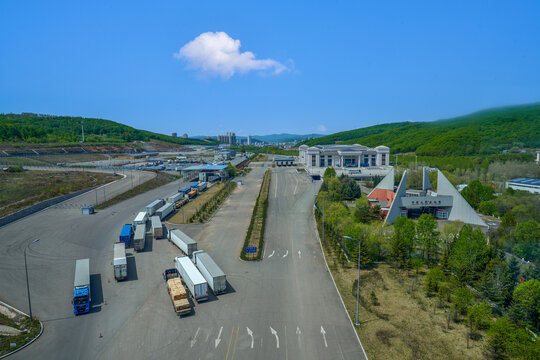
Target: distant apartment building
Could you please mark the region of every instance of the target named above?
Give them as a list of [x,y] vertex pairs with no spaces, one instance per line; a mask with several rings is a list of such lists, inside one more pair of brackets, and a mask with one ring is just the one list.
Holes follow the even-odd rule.
[[218,135],[217,138],[218,142],[227,144],[232,145],[237,143],[237,141],[236,136],[234,132],[228,132],[224,135]]
[[304,165],[307,169],[323,169],[328,167],[332,167],[338,169],[349,169],[365,167],[390,167],[390,151],[388,147],[384,146],[378,146],[375,148],[355,144],[353,145],[317,145],[310,147],[303,145],[299,147],[299,162]]
[[252,145],[251,142],[252,142],[251,137],[249,134],[247,137],[247,145]]

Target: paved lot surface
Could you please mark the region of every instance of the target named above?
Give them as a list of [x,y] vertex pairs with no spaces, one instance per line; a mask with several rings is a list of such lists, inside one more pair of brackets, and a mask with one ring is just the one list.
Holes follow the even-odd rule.
[[[130,248],[128,259],[128,281],[115,283],[112,268],[112,244],[117,238],[122,224],[131,222],[138,211],[156,198],[167,196],[178,188],[178,182],[169,184],[89,216],[82,216],[79,209],[55,208],[47,210],[0,229],[2,251],[0,258],[0,296],[23,310],[27,310],[23,255],[24,246],[34,238],[40,237],[41,241],[31,246],[28,255],[33,311],[45,323],[45,333],[35,344],[17,354],[13,358],[30,359],[47,357],[58,359],[153,359],[174,358],[197,359],[362,359],[362,351],[325,266],[315,232],[312,213],[313,195],[320,185],[289,168],[275,168],[272,180],[264,259],[255,263],[240,261],[239,255],[265,168],[257,167],[249,174],[208,224],[175,225],[197,240],[200,248],[206,250],[225,271],[229,285],[228,292],[195,305],[193,315],[176,318],[161,277],[162,270],[173,266],[173,258],[181,252],[165,239],[148,239],[145,251],[134,255]],[[72,314],[71,301],[75,258],[91,258],[93,310],[90,314],[76,317]]]

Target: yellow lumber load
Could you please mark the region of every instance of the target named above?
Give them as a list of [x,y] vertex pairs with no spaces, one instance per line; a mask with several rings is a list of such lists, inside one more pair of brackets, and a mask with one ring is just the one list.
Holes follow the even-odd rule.
[[187,293],[182,283],[180,278],[172,278],[167,281],[167,285],[172,302],[175,309],[176,313],[181,314],[191,312],[190,304],[187,298]]

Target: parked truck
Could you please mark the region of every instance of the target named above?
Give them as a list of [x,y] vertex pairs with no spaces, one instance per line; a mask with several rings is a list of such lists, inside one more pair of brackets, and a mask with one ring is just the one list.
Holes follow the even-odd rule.
[[202,250],[197,251],[193,252],[193,259],[196,266],[199,270],[208,283],[214,294],[222,293],[226,291],[226,275],[221,269],[214,261],[209,254]]
[[173,307],[177,315],[181,315],[191,313],[191,306],[187,297],[187,292],[184,286],[176,268],[166,269],[163,275],[164,279],[167,286],[167,289],[170,296]]
[[208,299],[208,284],[207,282],[196,267],[186,255],[181,257],[175,257],[175,265],[180,275],[186,284],[191,293],[193,297],[197,302]]
[[146,225],[137,225],[135,230],[135,234],[133,240],[133,246],[136,251],[139,251],[144,250],[145,246],[146,230]]
[[182,198],[180,201],[176,202],[175,206],[177,210],[183,206],[188,202],[189,202],[189,199],[185,198]]
[[116,242],[113,249],[114,249],[113,253],[114,255],[113,260],[114,272],[114,276],[117,281],[123,280],[127,278],[127,262],[125,248],[125,242]]
[[139,212],[133,222],[134,226],[141,225],[146,225],[146,221],[148,220],[148,214],[145,210],[144,212]]
[[167,200],[170,203],[175,204],[182,199],[183,199],[183,194],[178,192],[177,193],[170,195]]
[[146,211],[149,217],[154,215],[157,209],[159,209],[164,204],[164,200],[162,199],[158,199],[146,206]]
[[164,205],[156,211],[155,215],[158,216],[162,220],[172,213],[175,209],[175,208],[174,204],[169,203],[165,203],[165,205]]
[[151,218],[152,230],[154,239],[161,238],[163,237],[163,228],[162,223],[159,217],[160,216],[152,216]]
[[191,189],[188,193],[188,198],[191,199],[195,197],[196,197],[197,193],[197,189],[195,188]]
[[173,243],[185,254],[190,257],[192,256],[193,252],[197,250],[197,243],[187,235],[181,231],[177,229],[169,231],[169,240]]
[[91,296],[90,274],[89,259],[80,259],[76,261],[76,265],[74,283],[74,290],[72,303],[73,305],[73,311],[75,315],[78,315],[90,312]]
[[131,242],[131,240],[133,233],[133,226],[130,224],[125,224],[122,228],[119,238],[119,241],[125,243],[126,247],[129,247]]
[[201,182],[199,183],[198,183],[197,187],[197,191],[200,193],[206,190],[207,188],[207,183],[205,182]]

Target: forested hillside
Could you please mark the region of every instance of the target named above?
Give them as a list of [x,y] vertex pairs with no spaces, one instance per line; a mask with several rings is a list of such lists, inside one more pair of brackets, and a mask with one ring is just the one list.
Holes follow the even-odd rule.
[[85,142],[92,143],[124,143],[138,140],[143,141],[156,140],[179,144],[209,144],[205,140],[179,138],[137,129],[110,120],[65,116],[43,115],[28,113],[20,114],[0,114],[0,143],[5,142],[15,143],[19,142],[32,143],[74,143],[82,140],[81,129],[81,122],[84,123]]
[[379,125],[337,133],[327,136],[306,141],[302,143],[310,146],[320,144],[332,144],[336,143],[349,144],[356,143],[372,147],[380,145],[385,145],[390,147],[392,153],[414,152],[418,155],[445,156],[454,155],[491,154],[507,149],[529,147],[540,147],[540,103],[492,109],[478,112],[460,117],[430,122],[410,122],[394,123]]

